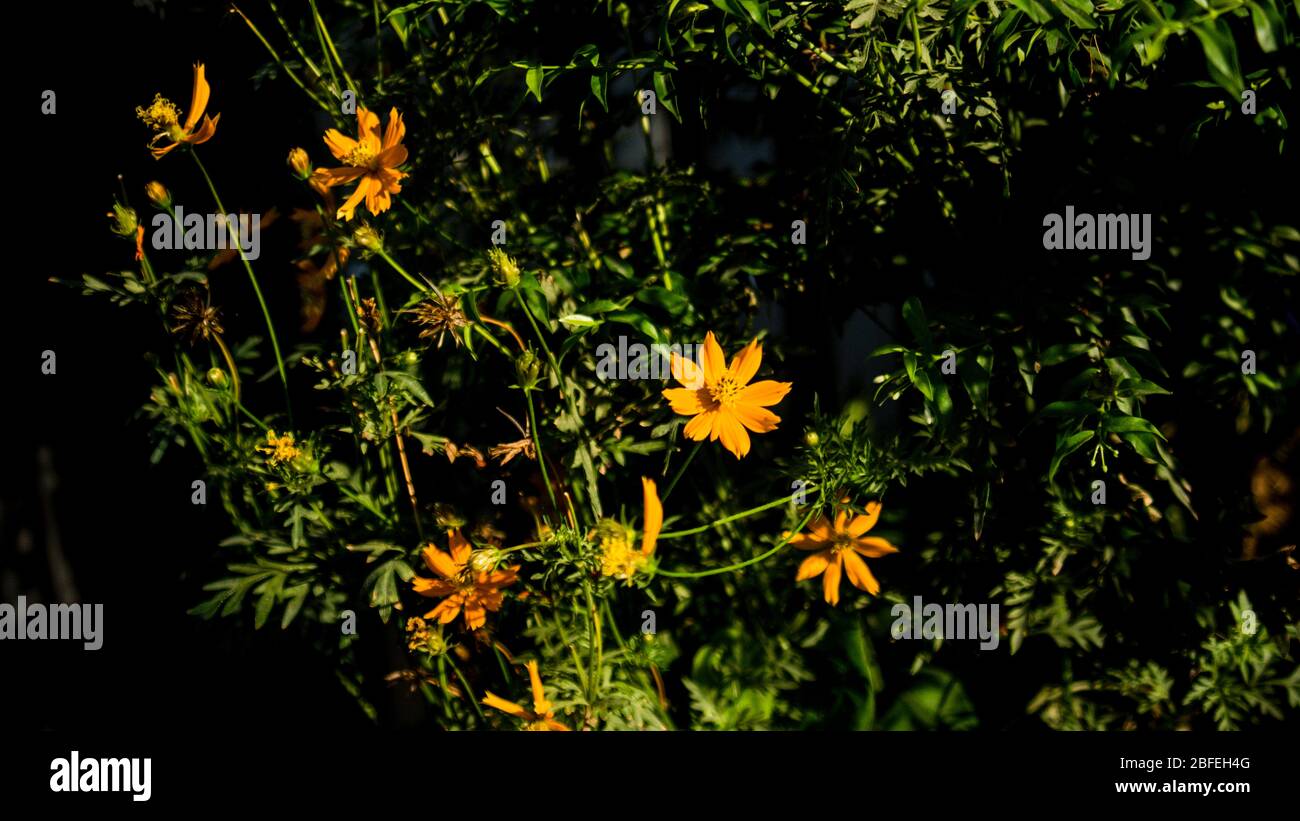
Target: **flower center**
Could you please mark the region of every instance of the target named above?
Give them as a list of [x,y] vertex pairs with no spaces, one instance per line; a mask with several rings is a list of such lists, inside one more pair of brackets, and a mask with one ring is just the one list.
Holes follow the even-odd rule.
[[846,532],[836,532],[832,540],[831,549],[836,552],[840,552],[851,549],[854,542],[853,536]]
[[141,107],[136,107],[136,114],[146,125],[156,132],[163,133],[171,133],[174,129],[179,130],[179,120],[180,112],[176,105],[159,94],[156,94],[154,100],[147,108]]
[[708,387],[709,393],[714,402],[729,408],[735,405],[741,387],[729,374],[725,374],[713,384]]
[[365,142],[361,142],[344,157],[343,161],[346,166],[357,168],[370,167],[376,158],[377,154]]

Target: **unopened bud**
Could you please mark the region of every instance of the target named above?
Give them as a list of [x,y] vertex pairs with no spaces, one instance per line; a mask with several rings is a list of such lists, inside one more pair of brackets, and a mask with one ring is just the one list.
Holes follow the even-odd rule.
[[157,181],[150,181],[145,187],[145,191],[148,198],[154,205],[161,209],[166,210],[170,209],[172,202],[171,194],[163,184]]
[[312,174],[310,159],[306,151],[300,147],[295,147],[290,150],[287,160],[287,163],[292,172],[300,179],[306,179]]

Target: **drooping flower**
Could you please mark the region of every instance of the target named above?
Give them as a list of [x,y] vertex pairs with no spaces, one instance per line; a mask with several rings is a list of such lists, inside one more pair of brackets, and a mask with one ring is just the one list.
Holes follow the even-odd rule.
[[750,451],[749,430],[761,434],[775,429],[781,419],[766,408],[780,402],[791,388],[792,383],[767,380],[750,384],[761,363],[763,349],[756,339],[734,356],[728,366],[722,349],[711,331],[706,335],[701,363],[697,364],[675,352],[671,355],[671,373],[683,387],[664,389],[663,395],[676,413],[695,417],[684,427],[684,434],[693,441],[718,440],[739,459]]
[[861,557],[879,558],[899,550],[883,538],[864,536],[877,522],[882,507],[877,501],[866,505],[866,514],[849,518],[849,511],[842,509],[837,513],[833,526],[824,516],[819,516],[810,523],[808,532],[799,534],[790,539],[790,544],[799,550],[816,551],[801,562],[795,581],[802,581],[822,575],[825,601],[833,606],[838,604],[841,573],[845,573],[854,586],[873,595],[879,593],[881,587]]
[[530,678],[533,702],[533,709],[531,710],[486,691],[482,703],[507,714],[524,720],[524,730],[533,731],[567,731],[571,729],[553,718],[552,704],[545,696],[536,661],[528,661],[526,665]]
[[[136,114],[155,134],[148,146],[155,159],[160,159],[179,145],[185,144],[196,145],[208,141],[215,133],[220,114],[213,117],[205,114],[210,94],[210,88],[205,76],[203,63],[195,63],[194,68],[194,79],[189,113],[182,124],[180,120],[181,111],[173,103],[158,93],[148,107],[136,107]],[[154,144],[165,137],[171,142],[159,148]]]
[[343,166],[334,168],[317,168],[312,176],[313,182],[327,188],[358,181],[357,187],[337,211],[336,218],[351,220],[358,205],[364,200],[366,207],[373,216],[383,212],[391,206],[391,195],[401,191],[400,180],[408,175],[396,169],[407,161],[408,151],[401,143],[405,133],[405,126],[396,108],[391,109],[387,126],[381,139],[379,116],[364,108],[357,108],[358,135],[355,140],[334,129],[327,130],[323,139],[330,151]]
[[501,589],[517,581],[518,565],[494,570],[477,570],[471,563],[472,547],[457,528],[448,529],[449,554],[429,543],[421,553],[428,568],[441,578],[432,579],[416,576],[412,581],[415,592],[423,596],[444,599],[423,617],[427,619],[436,618],[443,624],[451,623],[463,610],[466,627],[473,631],[485,626],[487,611],[498,612],[503,599]]
[[643,477],[643,519],[641,540],[639,549],[633,549],[634,532],[619,523],[609,520],[602,522],[600,530],[600,545],[602,552],[602,574],[624,580],[630,585],[635,574],[643,568],[652,555],[663,523],[663,509],[654,480]]

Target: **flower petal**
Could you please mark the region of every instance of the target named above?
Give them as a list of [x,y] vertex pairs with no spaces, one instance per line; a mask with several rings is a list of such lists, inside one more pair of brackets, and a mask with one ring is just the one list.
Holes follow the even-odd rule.
[[877,522],[881,509],[881,503],[873,501],[866,504],[866,511],[865,515],[856,516],[848,526],[847,530],[850,535],[856,538],[861,536],[873,528]]
[[843,552],[835,554],[833,559],[828,565],[823,577],[823,587],[825,601],[833,606],[838,605]]
[[737,403],[732,408],[733,413],[746,428],[757,433],[765,433],[776,429],[781,418],[762,406]]
[[407,149],[401,145],[393,145],[382,150],[377,158],[377,162],[383,167],[390,168],[394,168],[403,164],[407,161],[408,155]]
[[786,395],[792,387],[792,383],[766,380],[748,385],[740,390],[737,395],[737,404],[741,403],[760,406],[769,406],[779,403]]
[[328,187],[332,187],[354,181],[366,173],[365,169],[344,166],[335,168],[317,168],[313,173],[313,178]]
[[874,537],[866,537],[854,540],[853,549],[864,556],[871,558],[877,558],[898,552],[898,548],[882,538]]
[[345,135],[336,129],[330,128],[324,133],[323,140],[330,151],[337,160],[342,161],[358,146],[357,141]]
[[803,581],[816,577],[826,571],[831,562],[832,551],[824,550],[806,557],[800,565],[796,577],[796,581]]
[[757,339],[754,339],[744,348],[732,357],[729,372],[736,384],[743,386],[748,384],[759,368],[762,358],[762,348]]
[[705,385],[703,368],[692,359],[683,356],[674,350],[670,355],[670,370],[674,378],[687,389],[698,390],[703,389]]
[[214,117],[204,117],[202,124],[199,129],[184,139],[184,142],[197,145],[207,142],[214,136],[220,116],[220,113]]
[[694,415],[704,412],[707,406],[705,402],[712,402],[704,389],[696,390],[688,388],[670,388],[662,390],[662,395],[668,400],[673,412],[684,415]]
[[183,126],[185,132],[190,132],[200,120],[208,104],[210,93],[210,88],[205,76],[205,69],[203,63],[195,63],[194,68],[194,78],[190,108]]
[[413,590],[418,594],[428,597],[443,597],[451,594],[456,588],[450,582],[439,579],[433,579],[417,576],[412,579]]
[[470,543],[461,533],[459,529],[451,528],[448,532],[448,539],[451,556],[458,570],[464,568],[468,562],[473,548]]
[[534,707],[534,712],[538,714],[550,713],[550,703],[546,700],[543,687],[538,670],[538,666],[537,661],[533,660],[526,663],[530,679],[530,683]]
[[656,482],[643,476],[642,480],[643,490],[643,532],[641,544],[641,554],[648,556],[652,554],[663,523],[663,507],[657,493]]
[[371,176],[364,176],[360,178],[356,189],[339,208],[336,214],[336,218],[350,220],[354,217],[355,208],[370,194],[372,187],[379,184]]
[[847,575],[851,583],[856,587],[873,595],[879,592],[880,586],[864,561],[854,551],[842,551],[841,554]]
[[527,709],[516,703],[507,700],[496,695],[489,691],[485,691],[485,696],[482,701],[484,705],[489,706],[515,717],[523,719],[528,719],[532,716]]
[[687,423],[683,430],[684,435],[688,438],[697,441],[702,441],[710,436],[715,418],[719,412],[716,408],[702,412]]
[[[382,147],[386,151],[398,146],[405,134],[405,128],[404,123],[397,109],[393,107],[390,112],[387,126],[382,143]],[[404,160],[405,155],[403,152],[403,160],[392,163],[383,163],[387,165],[400,165]]]
[[706,382],[711,384],[719,380],[727,371],[725,355],[713,332],[709,330],[703,345],[702,365]]
[[452,556],[429,543],[421,553],[428,568],[446,579],[450,580],[454,578],[458,572],[458,567]]
[[487,609],[481,601],[475,599],[466,602],[464,608],[464,616],[466,627],[470,630],[476,630],[482,628],[486,623],[486,615]]
[[378,155],[383,143],[380,137],[380,120],[378,115],[362,106],[357,109],[358,133],[357,142],[365,144],[372,154]]
[[714,430],[725,448],[731,452],[739,459],[748,454],[751,444],[750,436],[734,413],[727,409],[721,409],[715,417]]

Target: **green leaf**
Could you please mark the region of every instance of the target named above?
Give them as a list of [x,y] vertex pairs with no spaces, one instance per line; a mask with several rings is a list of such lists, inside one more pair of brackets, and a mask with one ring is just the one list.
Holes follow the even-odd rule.
[[1211,21],[1192,24],[1193,31],[1201,42],[1210,76],[1219,85],[1239,99],[1244,88],[1235,42],[1230,29],[1224,19],[1220,18]]
[[902,309],[903,318],[914,336],[922,346],[923,350],[928,353],[934,346],[927,319],[919,299],[915,297],[910,297],[905,302]]
[[1061,463],[1066,457],[1077,450],[1094,437],[1095,432],[1091,430],[1083,430],[1062,438],[1058,438],[1056,449],[1049,468],[1048,477],[1049,482],[1053,481]]
[[1125,378],[1117,385],[1116,392],[1118,396],[1170,395],[1170,391],[1152,382],[1138,378]]
[[534,65],[527,68],[526,73],[526,84],[531,93],[534,95],[539,103],[542,99],[542,89],[545,72],[541,65]]
[[1148,420],[1134,416],[1116,415],[1112,414],[1107,416],[1102,422],[1102,431],[1120,434],[1134,432],[1152,434],[1162,439],[1164,438],[1158,429]]

